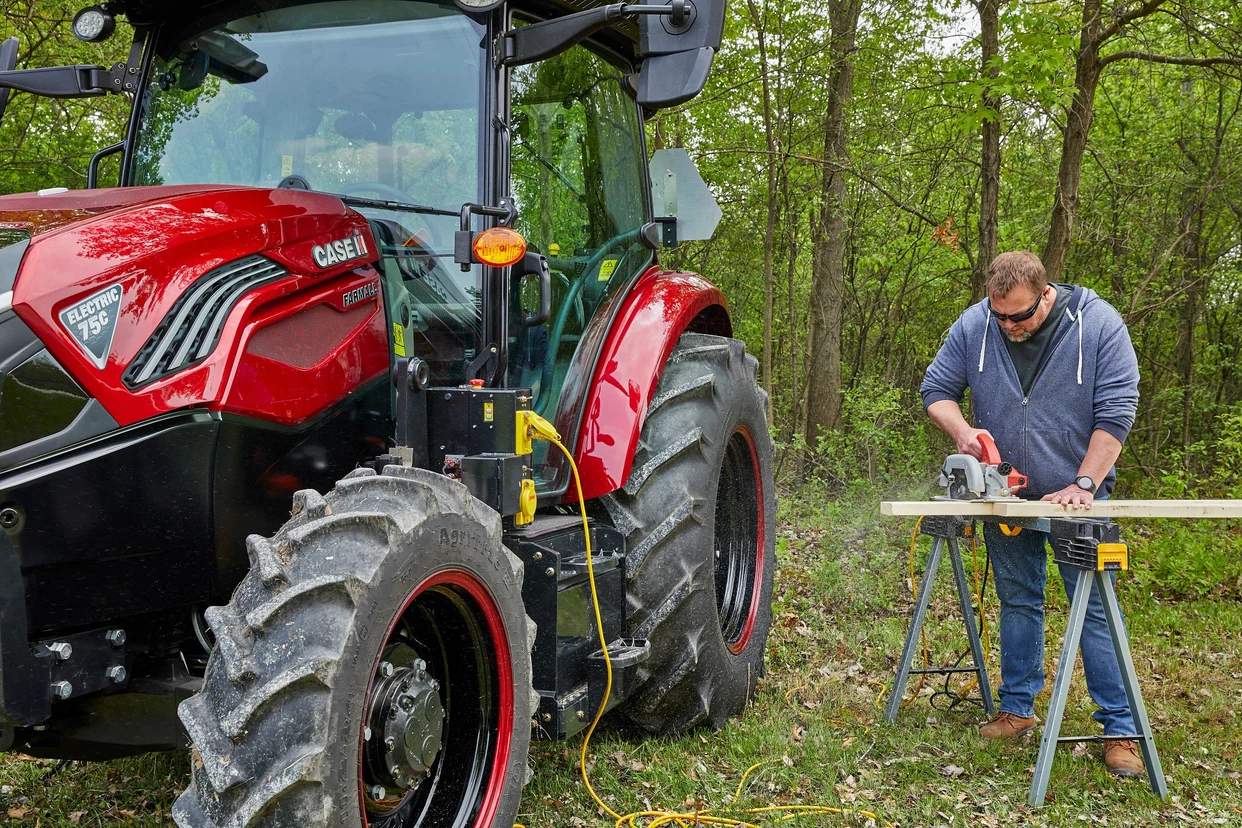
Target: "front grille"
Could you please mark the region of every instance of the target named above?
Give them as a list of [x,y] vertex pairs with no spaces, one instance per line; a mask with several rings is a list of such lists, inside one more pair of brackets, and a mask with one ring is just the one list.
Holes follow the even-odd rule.
[[131,388],[136,388],[178,372],[206,358],[217,345],[226,319],[239,300],[249,291],[259,286],[288,275],[283,267],[261,256],[255,255],[220,266],[201,277],[180,298],[126,370],[123,380]]

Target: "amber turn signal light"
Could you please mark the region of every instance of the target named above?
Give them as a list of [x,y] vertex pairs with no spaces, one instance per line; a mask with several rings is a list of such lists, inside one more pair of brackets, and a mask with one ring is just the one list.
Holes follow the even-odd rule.
[[486,230],[478,234],[473,241],[473,253],[480,262],[495,267],[506,267],[517,263],[524,257],[527,249],[526,241],[521,234],[509,227],[498,226]]

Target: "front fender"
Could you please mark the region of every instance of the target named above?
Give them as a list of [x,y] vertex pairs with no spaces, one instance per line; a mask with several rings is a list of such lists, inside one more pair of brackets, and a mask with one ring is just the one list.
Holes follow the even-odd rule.
[[[643,274],[625,298],[605,336],[585,399],[585,407],[575,446],[575,459],[579,468],[584,498],[591,499],[621,488],[628,476],[651,399],[666,361],[682,333],[690,331],[730,336],[732,331],[724,297],[717,287],[697,274],[663,271],[655,266]],[[565,500],[576,500],[576,492],[569,491]]]

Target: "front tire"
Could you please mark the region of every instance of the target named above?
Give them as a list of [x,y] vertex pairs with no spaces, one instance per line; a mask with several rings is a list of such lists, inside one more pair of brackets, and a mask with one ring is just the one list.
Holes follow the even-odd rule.
[[631,637],[649,639],[652,654],[640,671],[641,690],[619,708],[624,715],[646,731],[675,734],[701,724],[722,727],[729,716],[741,715],[761,675],[771,613],[775,516],[772,443],[767,431],[764,393],[756,382],[757,363],[737,340],[702,334],[684,334],[670,355],[652,399],[626,486],[602,500],[615,526],[627,534],[627,611]]
[[380,826],[387,828],[511,828],[517,811],[529,745],[532,704],[530,651],[534,633],[521,601],[522,564],[501,545],[501,518],[448,478],[422,470],[388,467],[381,476],[363,468],[346,477],[325,497],[309,489],[295,494],[292,519],[270,539],[248,538],[252,567],[227,606],[211,608],[206,615],[217,640],[200,692],[180,705],[179,714],[194,743],[191,785],[174,806],[173,815],[182,828],[263,826],[297,828]]

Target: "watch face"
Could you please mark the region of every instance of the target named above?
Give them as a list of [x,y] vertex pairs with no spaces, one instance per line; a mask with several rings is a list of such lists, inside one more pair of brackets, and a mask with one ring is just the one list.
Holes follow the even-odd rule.
[[1094,492],[1095,488],[1095,483],[1089,476],[1080,476],[1075,480],[1075,484],[1081,488],[1089,492]]

